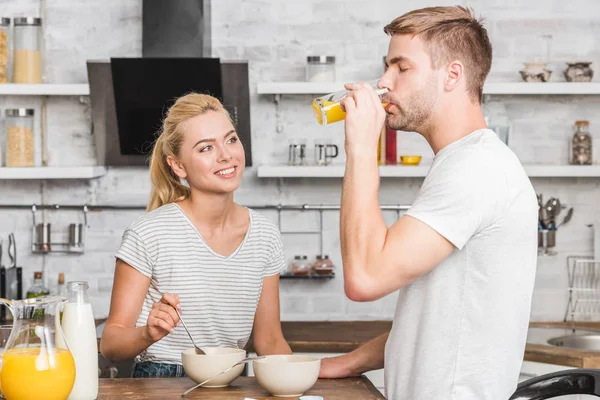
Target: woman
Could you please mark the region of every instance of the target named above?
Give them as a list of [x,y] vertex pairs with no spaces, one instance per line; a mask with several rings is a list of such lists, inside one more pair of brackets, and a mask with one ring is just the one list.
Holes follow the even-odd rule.
[[132,377],[176,377],[185,375],[181,363],[181,351],[193,346],[175,311],[177,307],[199,346],[217,346],[244,348],[253,329],[253,345],[259,355],[292,353],[281,332],[279,312],[279,274],[285,266],[280,234],[275,225],[261,215],[234,202],[233,196],[240,183],[245,164],[244,150],[228,113],[216,98],[201,94],[189,94],[178,99],[168,112],[160,135],[155,144],[151,160],[150,173],[153,186],[147,214],[139,218],[125,231],[117,258],[109,317],[102,334],[101,351],[106,358],[114,360],[136,358]]

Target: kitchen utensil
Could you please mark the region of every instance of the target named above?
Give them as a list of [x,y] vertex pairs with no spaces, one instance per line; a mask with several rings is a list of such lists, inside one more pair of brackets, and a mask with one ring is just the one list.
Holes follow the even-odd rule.
[[195,389],[222,375],[226,373],[236,367],[236,366],[244,364],[251,361],[263,359],[266,357],[264,356],[258,356],[256,357],[247,357],[221,372],[202,382],[184,392],[181,397],[185,396]]
[[573,213],[573,209],[571,206],[567,212],[567,213],[563,220],[557,227],[559,227],[565,224],[571,220]]
[[17,266],[16,249],[16,245],[14,235],[15,234],[11,233],[9,235],[9,241],[8,250],[9,258],[11,262],[11,266],[10,267],[12,268]]
[[[10,261],[10,267],[5,271],[6,279],[6,298],[11,300],[22,299],[22,267],[17,267],[16,244],[13,232],[9,236],[8,253]],[[12,319],[12,315],[8,312],[7,317]]]
[[[181,315],[176,307],[173,307],[179,318],[184,328],[191,340],[195,348],[196,354],[202,355],[206,355],[206,353],[197,345],[192,336],[190,332]],[[161,296],[162,297],[163,295],[161,291],[157,288],[155,282],[151,281],[154,288]]]
[[177,309],[176,307],[175,310],[180,320],[192,342],[195,348],[196,354],[203,355],[207,354],[198,346],[194,340],[181,315]]
[[47,252],[51,250],[51,223],[41,223],[36,225],[37,245],[37,249],[42,252]]
[[69,225],[69,244],[70,248],[79,248],[82,244],[82,240],[83,224],[79,223],[73,223]]

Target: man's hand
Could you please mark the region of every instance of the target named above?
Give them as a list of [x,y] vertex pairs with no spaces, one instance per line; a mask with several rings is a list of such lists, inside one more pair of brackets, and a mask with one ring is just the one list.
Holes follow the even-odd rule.
[[386,114],[381,101],[375,90],[366,83],[345,84],[346,89],[350,90],[349,94],[340,102],[347,113],[345,121],[345,147],[347,153],[364,152],[371,155],[376,154],[377,145],[382,128],[386,118]]
[[350,361],[348,355],[342,355],[342,356],[323,358],[321,361],[321,366],[319,376],[319,378],[324,378],[328,379],[337,378],[342,378],[359,375],[351,372]]

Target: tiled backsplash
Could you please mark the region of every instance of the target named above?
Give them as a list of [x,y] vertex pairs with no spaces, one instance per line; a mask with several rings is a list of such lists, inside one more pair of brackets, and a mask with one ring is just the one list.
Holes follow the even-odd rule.
[[[411,9],[438,4],[465,4],[483,14],[496,52],[490,80],[519,80],[518,71],[531,54],[531,44],[539,35],[553,33],[553,80],[561,80],[565,62],[582,59],[600,62],[600,46],[597,39],[600,28],[600,3],[594,0],[553,1],[503,0],[442,1],[347,0],[331,1],[228,0],[212,2],[213,53],[217,58],[250,60],[254,164],[286,162],[288,139],[307,138],[309,150],[315,139],[327,138],[343,149],[343,126],[318,127],[308,106],[310,96],[284,96],[277,107],[271,96],[256,96],[257,81],[303,79],[306,55],[323,54],[336,55],[339,80],[370,79],[381,73],[381,57],[386,53],[388,39],[381,29],[389,20]],[[141,0],[45,0],[46,80],[53,83],[86,83],[86,59],[141,55]],[[54,284],[60,271],[66,273],[67,280],[88,279],[96,317],[107,316],[114,260],[123,230],[143,211],[107,211],[90,213],[85,255],[33,255],[30,251],[30,211],[0,210],[0,234],[5,240],[9,232],[16,232],[19,262],[24,267],[27,289],[34,270],[45,270],[48,283]],[[566,164],[567,142],[575,119],[589,119],[591,133],[596,137],[596,159],[600,159],[600,119],[598,112],[600,96],[498,96],[487,99],[490,113],[505,112],[515,127],[509,143],[523,163]],[[557,232],[557,257],[540,258],[532,318],[536,320],[561,319],[566,306],[566,255],[592,253],[592,229],[585,225],[599,220],[600,179],[535,178],[532,184],[546,197],[559,197],[563,204],[576,208],[572,221]],[[121,204],[138,205],[146,203],[150,189],[147,170],[114,168],[101,178],[89,181],[0,181],[0,203]],[[282,281],[281,286],[282,318],[287,320],[354,319],[391,319],[396,303],[393,295],[374,303],[355,303],[345,299],[340,269],[336,278],[328,281]],[[88,103],[72,96],[48,98],[48,139],[51,165],[72,166],[95,165]],[[244,205],[279,204],[340,204],[341,179],[257,179],[255,168],[249,168],[235,199]],[[380,197],[383,204],[410,204],[417,196],[422,178],[383,178]],[[340,268],[338,212],[325,212],[324,250]],[[308,235],[284,235],[286,256],[301,253],[313,258],[318,249],[316,238]],[[414,133],[403,133],[398,137],[399,153],[419,153],[424,155],[423,163],[431,162],[432,154],[424,140]],[[2,16],[39,16],[39,0],[10,0],[3,2]],[[0,108],[32,105],[39,112],[40,99],[25,97],[0,97]],[[308,212],[285,215],[282,225],[315,224],[317,219]],[[71,222],[75,215],[65,211],[46,212],[47,219],[58,228]],[[390,224],[396,217],[392,211],[385,216]],[[280,133],[275,132],[278,124],[284,128]],[[342,153],[334,162],[343,163]],[[275,211],[264,212],[275,219]]]

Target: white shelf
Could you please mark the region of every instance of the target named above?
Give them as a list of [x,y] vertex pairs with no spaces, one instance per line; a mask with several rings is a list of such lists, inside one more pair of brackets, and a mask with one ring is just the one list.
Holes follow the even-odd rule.
[[[340,178],[344,176],[345,165],[315,166],[298,166],[276,165],[262,165],[257,168],[257,174],[259,178]],[[600,177],[600,165],[586,166],[556,165],[525,165],[524,168],[529,177]],[[379,167],[380,177],[410,177],[414,178],[425,177],[431,165],[407,166],[401,166],[383,166]]]
[[34,95],[43,96],[47,95],[58,96],[86,96],[90,94],[89,85],[87,84],[0,84],[0,95],[13,95],[17,96],[24,95]]
[[12,168],[8,167],[0,168],[0,180],[31,179],[87,179],[96,178],[102,176],[106,173],[106,168],[101,166],[93,166],[75,167],[32,167]]
[[[484,94],[495,94],[536,95],[600,95],[600,83],[592,82],[587,83],[571,82],[554,82],[538,83],[516,82],[488,82],[484,88]],[[344,82],[324,83],[302,82],[259,82],[257,85],[257,94],[324,94],[333,92],[344,89]]]

